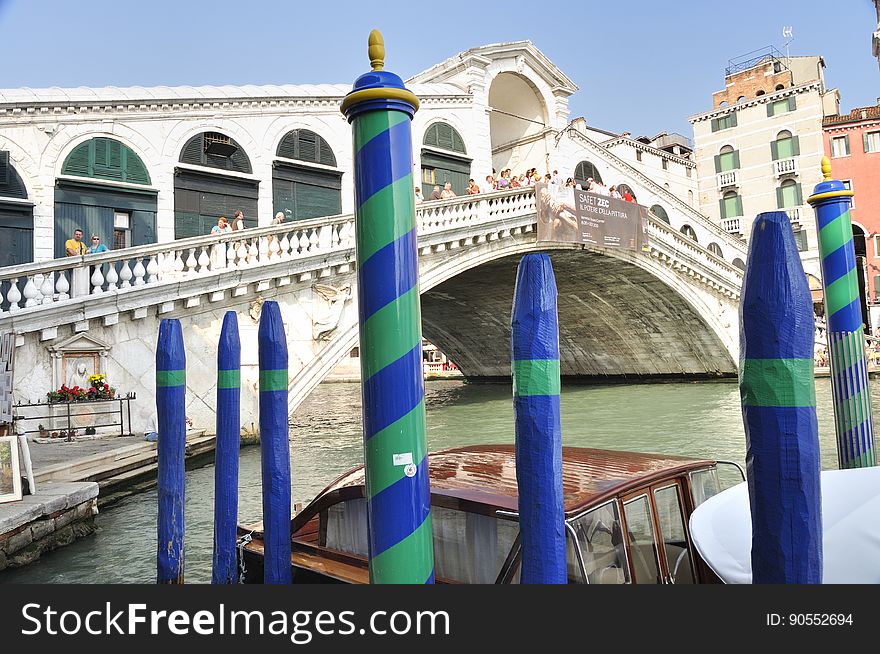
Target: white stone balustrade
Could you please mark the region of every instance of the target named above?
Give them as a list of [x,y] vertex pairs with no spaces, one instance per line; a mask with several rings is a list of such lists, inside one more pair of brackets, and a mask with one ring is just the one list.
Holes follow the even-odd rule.
[[[76,257],[10,267],[0,269],[0,316],[97,295],[135,293],[144,287],[221,275],[233,270],[244,271],[288,261],[315,258],[315,267],[321,267],[328,254],[354,250],[354,216],[347,215],[292,222],[217,235],[209,235]],[[527,188],[423,203],[417,206],[416,219],[422,255],[498,240],[534,231],[536,219],[535,189]],[[664,223],[649,217],[648,234],[652,247],[670,257],[683,257],[686,268],[729,289],[739,289],[741,271],[703,248]]]

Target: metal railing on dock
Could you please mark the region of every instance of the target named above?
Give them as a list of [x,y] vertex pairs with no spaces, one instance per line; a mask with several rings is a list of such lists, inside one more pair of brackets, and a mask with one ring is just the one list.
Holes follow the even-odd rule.
[[[136,393],[128,393],[126,396],[77,402],[60,402],[22,403],[13,405],[13,423],[42,421],[47,421],[51,428],[44,428],[41,422],[37,429],[22,429],[17,432],[23,434],[38,433],[42,434],[58,432],[57,426],[59,421],[66,425],[65,436],[67,440],[71,440],[89,427],[98,428],[119,427],[119,436],[132,435],[130,402],[136,398]],[[75,424],[80,417],[105,416],[119,417],[112,422],[105,422],[100,419],[94,424],[88,425]],[[33,409],[39,411],[41,415],[24,415],[21,410]],[[41,408],[48,408],[48,413],[43,416]],[[112,403],[116,403],[119,407],[107,407]],[[98,410],[81,410],[84,408],[94,408]],[[99,410],[110,408],[112,410]]]

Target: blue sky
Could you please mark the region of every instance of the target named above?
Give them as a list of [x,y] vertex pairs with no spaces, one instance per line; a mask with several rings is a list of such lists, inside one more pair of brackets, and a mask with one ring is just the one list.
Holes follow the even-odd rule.
[[5,65],[0,70],[0,87],[171,85],[351,82],[368,68],[365,40],[372,27],[382,29],[388,52],[386,67],[405,78],[463,50],[483,44],[529,38],[581,88],[570,100],[571,116],[585,115],[589,123],[608,130],[652,134],[664,130],[693,135],[686,117],[711,108],[711,94],[723,87],[724,68],[731,58],[767,45],[783,46],[782,26],[793,26],[792,55],[824,55],[827,85],[841,89],[843,110],[875,103],[880,95],[880,68],[871,53],[871,35],[877,24],[871,0],[839,0],[835,3],[787,0],[741,0],[728,4],[699,0],[673,0],[663,3],[641,0],[551,2],[460,2],[449,0],[429,4],[417,2],[333,2],[190,0],[134,2],[130,0],[0,0],[0,37]]

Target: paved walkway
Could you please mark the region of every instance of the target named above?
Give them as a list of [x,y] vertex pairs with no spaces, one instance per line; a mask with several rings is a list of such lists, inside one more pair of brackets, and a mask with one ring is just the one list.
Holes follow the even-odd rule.
[[145,443],[144,436],[111,436],[94,440],[67,442],[62,440],[52,443],[37,443],[33,441],[28,441],[32,464],[35,475],[48,466],[52,466],[63,463],[71,463],[75,460],[109,453],[113,450],[123,447]]

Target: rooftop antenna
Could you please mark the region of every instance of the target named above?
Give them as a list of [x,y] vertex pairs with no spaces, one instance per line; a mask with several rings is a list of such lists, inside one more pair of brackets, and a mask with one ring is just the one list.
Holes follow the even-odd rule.
[[786,52],[786,64],[790,66],[790,60],[789,45],[794,41],[793,32],[793,26],[784,26],[782,32],[782,36],[787,39],[784,45]]

